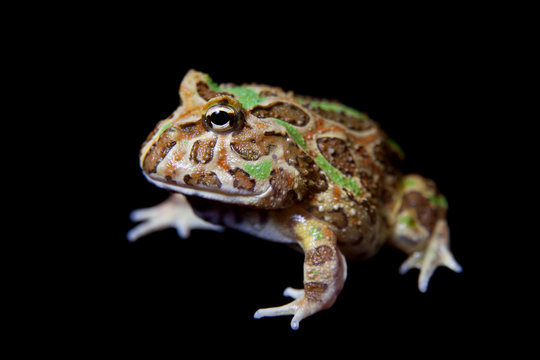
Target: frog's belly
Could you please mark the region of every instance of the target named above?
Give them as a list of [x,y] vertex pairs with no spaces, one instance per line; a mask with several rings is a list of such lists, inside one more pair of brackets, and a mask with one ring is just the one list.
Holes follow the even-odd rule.
[[[188,199],[198,217],[215,224],[225,226],[266,240],[284,243],[296,243],[286,220],[280,217],[281,210],[262,210],[220,203],[196,197],[189,197]],[[328,222],[328,226],[333,229],[337,237],[338,246],[347,259],[365,259],[375,254],[386,241],[386,237],[383,225],[384,221],[377,215],[373,221],[366,221],[364,215],[361,220],[349,219],[348,225],[343,228],[338,228]]]
[[340,251],[343,253],[347,260],[364,260],[371,257],[376,254],[384,243],[387,242],[385,238],[378,235],[371,235],[366,236],[362,236],[354,241],[345,243],[341,242],[338,243]]
[[288,232],[286,227],[279,220],[279,211],[275,211],[261,210],[227,204],[218,203],[200,198],[190,197],[188,199],[195,213],[203,219],[209,222],[230,228],[270,241],[285,243],[294,243],[296,242]]

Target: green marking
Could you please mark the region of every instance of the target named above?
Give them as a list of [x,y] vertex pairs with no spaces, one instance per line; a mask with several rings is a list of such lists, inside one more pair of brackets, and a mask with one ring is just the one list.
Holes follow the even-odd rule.
[[230,92],[237,97],[239,102],[241,103],[244,108],[249,109],[260,103],[266,99],[264,97],[260,97],[254,90],[244,87],[232,87],[225,90]]
[[313,270],[312,273],[314,275],[318,274],[317,273],[317,270]]
[[411,179],[407,179],[406,181],[405,179],[404,186],[407,187],[412,187],[416,185],[416,182],[415,181]]
[[258,179],[262,180],[267,179],[270,175],[272,168],[272,162],[269,160],[265,160],[258,164],[245,163],[243,169],[251,176],[256,179]]
[[245,109],[249,109],[262,102],[267,98],[259,96],[255,90],[243,86],[227,87],[228,88],[221,87],[216,83],[207,75],[207,82],[211,90],[218,92],[227,92],[233,94],[242,105]]
[[343,112],[346,114],[364,119],[367,119],[367,115],[355,109],[348,106],[342,104],[329,102],[319,101],[309,102],[309,106],[318,107],[324,110],[339,112]]
[[308,102],[307,100],[300,98],[295,98],[295,101],[303,105],[307,104],[312,107],[318,107],[324,110],[339,112],[343,112],[349,115],[357,117],[366,120],[370,119],[366,114],[357,110],[353,108],[339,103],[324,101],[316,101]]
[[405,216],[401,217],[399,221],[407,226],[412,228],[416,228],[417,226],[415,221],[412,217],[407,215],[408,216]]
[[158,137],[162,135],[164,131],[165,131],[170,127],[172,126],[172,123],[169,123],[167,124],[163,126],[162,126],[157,135]]
[[352,191],[356,196],[361,196],[362,192],[357,182],[352,178],[344,175],[337,169],[325,158],[320,154],[316,157],[315,161],[319,166],[330,178],[333,182]]
[[441,207],[446,208],[448,207],[448,203],[444,195],[441,194],[437,196],[433,195],[430,195],[429,198],[430,201],[433,205]]
[[286,128],[287,131],[295,143],[297,143],[302,149],[307,150],[306,143],[304,138],[298,131],[295,127],[284,121],[276,118],[273,118],[274,121]]
[[188,145],[189,143],[189,141],[184,139],[185,140],[180,141],[183,143],[181,144]]
[[310,226],[309,231],[309,233],[313,236],[315,240],[319,240],[323,238],[323,237],[322,233],[320,229],[314,226]]

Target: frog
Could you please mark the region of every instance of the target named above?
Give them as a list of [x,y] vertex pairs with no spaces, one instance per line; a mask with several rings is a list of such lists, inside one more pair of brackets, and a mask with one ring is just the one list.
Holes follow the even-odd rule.
[[255,83],[238,85],[231,83],[218,84],[206,73],[191,69],[184,77],[179,87],[180,105],[170,116],[158,122],[142,144],[138,160],[144,176],[151,184],[170,192],[170,196],[157,206],[135,210],[130,215],[132,221],[139,223],[127,233],[128,241],[134,241],[150,233],[167,228],[175,228],[180,238],[188,238],[192,230],[222,231],[232,229],[263,239],[291,245],[303,253],[303,288],[286,287],[282,295],[293,299],[283,305],[258,309],[253,318],[289,315],[291,328],[297,331],[301,320],[333,305],[344,286],[347,276],[347,262],[364,260],[372,257],[385,245],[393,246],[405,254],[406,258],[399,268],[401,275],[412,269],[419,269],[417,286],[422,293],[427,291],[428,283],[436,268],[444,266],[458,273],[463,270],[450,250],[448,223],[446,219],[448,203],[433,181],[419,174],[405,174],[399,169],[404,157],[403,150],[368,115],[338,101],[297,94],[279,87]]

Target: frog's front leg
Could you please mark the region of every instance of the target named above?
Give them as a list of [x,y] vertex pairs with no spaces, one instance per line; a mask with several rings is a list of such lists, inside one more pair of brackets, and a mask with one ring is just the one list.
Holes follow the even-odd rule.
[[134,241],[150,233],[172,227],[176,229],[178,234],[182,238],[188,238],[192,229],[204,229],[218,231],[225,229],[221,226],[210,223],[198,217],[194,212],[184,195],[178,194],[172,194],[165,201],[153,207],[135,210],[130,215],[130,219],[135,222],[143,221],[127,233],[127,237],[129,241]]
[[298,329],[301,320],[317,312],[328,308],[332,306],[343,287],[346,276],[346,260],[337,247],[337,240],[336,235],[330,227],[325,222],[303,213],[288,211],[289,219],[283,222],[290,232],[292,238],[296,239],[305,253],[304,264],[304,289],[287,288],[283,294],[295,299],[291,302],[283,306],[260,309],[254,314],[255,319],[268,316],[293,315],[291,326],[294,330]]
[[400,267],[400,273],[404,274],[412,268],[420,269],[418,281],[419,291],[426,292],[429,280],[437,266],[445,266],[456,272],[461,272],[462,268],[456,261],[449,248],[449,229],[445,218],[447,207],[446,199],[438,191],[432,181],[417,175],[408,175],[403,178],[393,208],[392,218],[395,224],[392,239],[394,245],[410,255]]

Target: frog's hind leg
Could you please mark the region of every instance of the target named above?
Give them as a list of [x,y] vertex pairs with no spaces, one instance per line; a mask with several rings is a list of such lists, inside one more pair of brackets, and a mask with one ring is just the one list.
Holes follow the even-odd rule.
[[462,268],[455,259],[449,248],[449,229],[445,218],[447,207],[446,199],[437,190],[433,182],[418,175],[408,175],[403,178],[399,194],[393,206],[393,213],[391,217],[394,221],[394,227],[391,240],[394,245],[410,255],[400,267],[400,273],[404,274],[412,268],[420,269],[418,281],[418,287],[421,292],[427,291],[429,280],[438,266],[445,266],[456,272],[461,272]]
[[202,229],[218,231],[222,231],[224,228],[206,221],[200,218],[194,213],[192,208],[186,198],[180,194],[172,194],[164,202],[153,207],[135,210],[130,215],[130,219],[135,222],[143,221],[127,233],[127,240],[134,241],[150,233],[172,227],[176,229],[178,234],[182,238],[188,238],[192,229]]
[[420,269],[418,281],[418,287],[421,292],[426,292],[429,280],[435,270],[439,266],[445,266],[458,273],[462,272],[462,267],[455,259],[449,248],[449,232],[447,222],[443,219],[439,219],[437,222],[424,250],[414,252],[404,261],[399,270],[401,274],[404,274],[412,268]]

